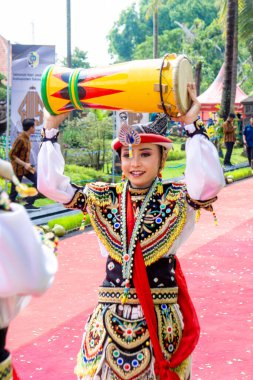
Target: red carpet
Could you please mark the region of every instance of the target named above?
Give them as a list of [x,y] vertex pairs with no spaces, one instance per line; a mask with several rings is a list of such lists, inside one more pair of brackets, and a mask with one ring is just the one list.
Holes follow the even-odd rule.
[[[215,209],[220,225],[215,228],[211,213],[203,212],[192,236],[178,252],[201,323],[201,338],[193,357],[193,380],[253,380],[252,354],[253,350],[253,199],[253,178],[227,187],[221,193]],[[93,230],[88,230],[84,234],[62,240],[59,251],[60,268],[54,285],[43,297],[33,300],[29,307],[23,311],[11,325],[8,338],[15,366],[20,380],[34,379],[39,380],[68,380],[75,379],[73,372],[76,354],[80,346],[83,328],[86,318],[96,303],[96,289],[104,277],[104,259],[97,253],[98,245]]]

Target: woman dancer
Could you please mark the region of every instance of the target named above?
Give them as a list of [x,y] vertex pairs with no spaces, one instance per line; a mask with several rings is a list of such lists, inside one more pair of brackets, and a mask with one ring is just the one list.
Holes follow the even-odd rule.
[[[122,184],[92,183],[80,188],[70,183],[69,178],[63,175],[64,164],[59,145],[56,141],[57,127],[66,115],[52,116],[46,113],[45,122],[45,134],[38,161],[38,187],[40,192],[70,208],[76,208],[89,213],[95,231],[107,256],[106,277],[99,289],[98,305],[87,322],[75,372],[79,379],[114,380],[123,379],[152,380],[156,379],[189,380],[191,375],[191,354],[198,341],[199,333],[199,325],[176,254],[177,249],[193,230],[196,210],[203,208],[211,210],[217,194],[224,185],[224,179],[217,152],[203,130],[197,127],[197,123],[185,126],[190,138],[186,143],[187,161],[185,176],[185,183],[162,182],[161,175],[172,142],[166,137],[167,117],[162,115],[147,125],[137,125],[130,127],[123,122],[117,139],[113,141],[112,146],[120,156],[123,175]],[[188,90],[193,102],[192,106],[185,117],[187,123],[196,121],[200,107],[194,84],[188,84]]]

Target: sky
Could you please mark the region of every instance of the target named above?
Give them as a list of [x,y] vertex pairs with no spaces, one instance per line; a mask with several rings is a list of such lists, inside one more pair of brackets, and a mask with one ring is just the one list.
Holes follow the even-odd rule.
[[[0,0],[1,17],[0,28],[0,34],[12,43],[25,44],[48,45],[55,45],[57,58],[60,59],[67,56],[66,18],[66,0]],[[111,63],[110,57],[107,52],[108,48],[108,44],[106,36],[112,28],[115,21],[117,21],[120,13],[129,6],[134,3],[138,4],[138,0],[71,0],[71,46],[73,51],[75,47],[87,52],[88,62],[93,66],[97,66],[106,65]]]

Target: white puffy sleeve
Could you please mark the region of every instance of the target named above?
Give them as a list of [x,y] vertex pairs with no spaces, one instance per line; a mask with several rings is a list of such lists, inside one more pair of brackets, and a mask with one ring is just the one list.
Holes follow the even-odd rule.
[[53,281],[58,267],[57,260],[54,254],[53,249],[46,245],[42,244],[41,237],[32,224],[25,210],[22,206],[11,203],[11,211],[0,211],[0,327],[6,327],[20,310],[27,305],[32,295],[39,296],[49,288]]
[[[47,197],[58,202],[63,203],[68,203],[73,197],[76,191],[77,190],[71,186],[69,177],[64,175],[64,169],[65,163],[61,151],[59,143],[53,143],[50,141],[46,141],[42,143],[41,148],[38,155],[38,168],[37,166],[38,174],[38,190]],[[52,138],[58,133],[57,129],[45,130],[46,138]]]
[[213,143],[204,136],[200,134],[198,134],[188,139],[186,143],[186,161],[185,180],[189,196],[193,199],[202,201],[214,198],[220,190],[224,187],[225,183],[223,171],[219,159],[217,150]]
[[9,297],[17,294],[22,295],[40,295],[49,288],[53,281],[58,266],[57,261],[52,249],[48,246],[42,244],[41,237],[32,224],[24,208],[17,204],[11,203],[11,211],[0,211],[0,297]]

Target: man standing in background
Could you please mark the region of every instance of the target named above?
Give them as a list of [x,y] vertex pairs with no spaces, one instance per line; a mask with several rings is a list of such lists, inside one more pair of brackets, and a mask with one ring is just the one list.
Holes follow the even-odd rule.
[[231,159],[231,157],[233,149],[236,139],[236,131],[237,127],[238,126],[234,125],[235,114],[231,113],[230,113],[227,119],[223,124],[224,140],[224,141],[226,148],[226,152],[224,160],[224,165],[228,166],[232,166]]
[[249,166],[253,168],[253,117],[250,118],[250,123],[246,125],[244,130],[243,133],[243,141],[246,146],[246,150],[248,158],[249,164]]
[[[35,170],[30,163],[30,154],[31,150],[30,135],[35,133],[35,120],[31,118],[32,119],[24,119],[22,123],[23,128],[23,132],[17,137],[13,144],[12,148],[9,153],[9,158],[10,156],[12,166],[15,174],[21,183],[23,176],[24,176],[32,182],[34,187],[37,188],[37,174]],[[34,200],[35,202],[36,197],[28,197],[27,200],[28,203],[25,206],[26,209],[31,210],[37,210],[38,208],[33,205]],[[10,198],[11,202],[15,202],[17,196],[17,192],[14,183],[11,186]]]

